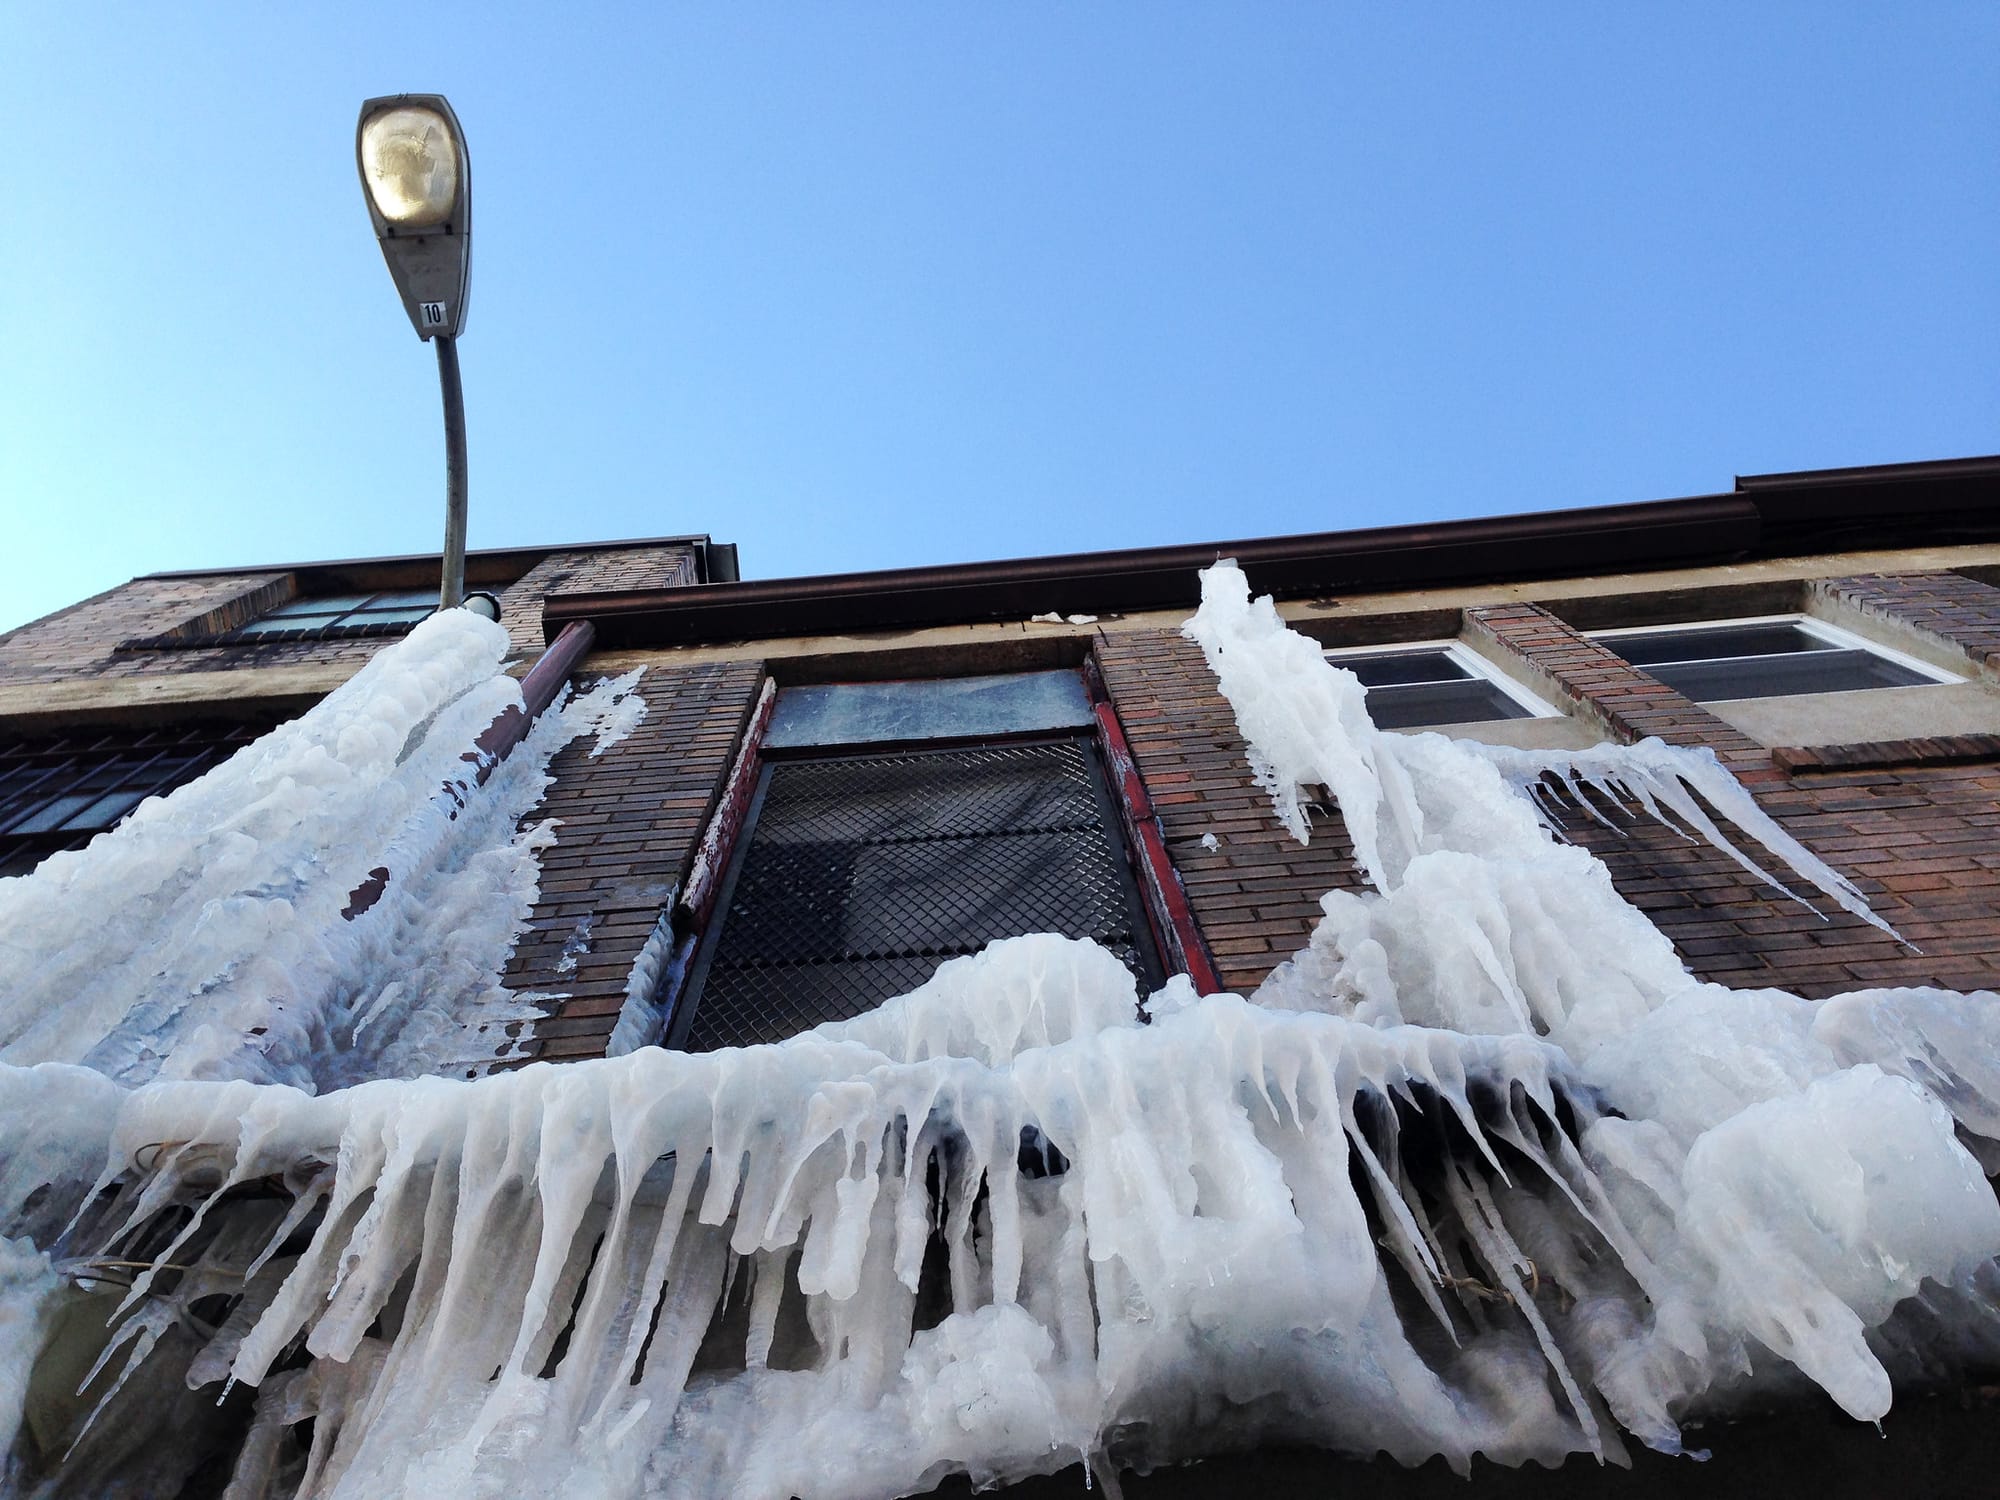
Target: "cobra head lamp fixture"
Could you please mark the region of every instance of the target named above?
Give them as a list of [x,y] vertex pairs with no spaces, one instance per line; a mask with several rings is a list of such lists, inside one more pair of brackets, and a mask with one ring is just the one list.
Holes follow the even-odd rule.
[[363,103],[357,130],[357,158],[369,211],[391,275],[420,338],[456,337],[462,329],[469,270],[470,236],[470,170],[463,135],[448,102],[440,95],[409,94],[372,99]]
[[467,476],[462,390],[455,344],[464,322],[470,258],[470,169],[463,134],[448,102],[439,94],[407,94],[369,99],[361,106],[355,152],[371,221],[404,307],[421,339],[433,342],[437,351],[445,417],[447,502],[440,608],[454,608],[463,603]]

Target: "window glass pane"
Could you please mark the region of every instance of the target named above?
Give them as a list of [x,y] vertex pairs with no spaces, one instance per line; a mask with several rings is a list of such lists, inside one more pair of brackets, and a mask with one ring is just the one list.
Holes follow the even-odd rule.
[[263,618],[292,617],[338,613],[365,604],[371,596],[359,593],[316,595],[290,600],[267,611]]
[[1860,649],[1831,648],[1778,656],[1648,665],[1649,673],[1695,701],[1715,701],[1927,684],[1931,679],[1907,667]]
[[420,608],[426,611],[434,609],[439,603],[440,591],[438,586],[380,592],[372,596],[367,605],[368,610],[387,609],[405,609]]
[[1330,658],[1334,665],[1354,673],[1365,686],[1466,680],[1472,675],[1442,648],[1358,656],[1342,656]]
[[1379,728],[1395,729],[1532,717],[1531,712],[1492,683],[1480,678],[1454,682],[1395,685],[1369,689],[1366,707]]
[[133,787],[98,798],[62,822],[61,827],[66,830],[77,831],[109,828],[148,795],[145,787]]
[[239,627],[237,633],[243,635],[275,634],[322,628],[331,623],[337,616],[329,615],[293,615],[289,616],[266,616]]
[[1599,642],[1635,665],[1802,652],[1829,651],[1841,649],[1792,622],[1778,621],[1629,634],[1599,636]]
[[774,749],[950,738],[970,738],[1086,726],[1094,722],[1091,707],[1079,673],[1073,670],[960,678],[810,686],[785,689],[779,696],[765,742]]
[[61,826],[77,812],[96,800],[92,795],[55,796],[22,821],[5,829],[8,833],[23,834],[48,832]]
[[435,602],[420,606],[387,606],[353,611],[341,617],[337,624],[348,625],[398,623],[416,623],[428,617],[434,610]]
[[269,723],[229,724],[195,722],[169,729],[91,730],[72,736],[0,737],[0,873],[23,873],[57,850],[81,848],[92,836],[116,824],[147,797],[166,793],[268,729]]

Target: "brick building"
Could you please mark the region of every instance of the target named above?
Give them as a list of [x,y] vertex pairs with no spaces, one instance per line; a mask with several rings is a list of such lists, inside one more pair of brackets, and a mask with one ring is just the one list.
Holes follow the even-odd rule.
[[[1203,565],[1233,556],[1291,624],[1360,672],[1382,725],[1533,748],[1660,739],[1712,749],[1782,827],[1854,880],[1907,945],[1856,917],[1809,912],[1715,850],[1650,821],[1578,815],[1569,826],[1702,978],[1817,997],[1872,984],[2000,990],[2000,458],[1745,478],[1719,496],[1443,524],[794,580],[737,581],[732,550],[695,537],[473,556],[468,585],[493,590],[525,668],[546,648],[542,675],[583,683],[636,671],[648,712],[636,731],[600,754],[579,743],[558,756],[543,815],[558,819],[536,910],[505,977],[542,1007],[507,1064],[597,1057],[651,1041],[696,1048],[767,1039],[861,1010],[993,937],[1052,927],[1105,942],[1145,979],[1186,972],[1200,990],[1251,990],[1308,940],[1324,891],[1360,885],[1337,809],[1323,800],[1304,846],[1277,824],[1199,649],[1181,635]],[[250,732],[315,700],[414,616],[431,558],[145,577],[0,638],[0,726],[8,870],[81,839]],[[1992,1453],[1916,1418],[1917,1455],[1783,1429],[1792,1465],[1900,1466],[1947,1493]],[[1577,1493],[1679,1493],[1689,1474],[1642,1465],[1617,1484],[1562,1471]],[[1354,1467],[1350,1488],[1405,1494],[1437,1477]],[[1705,1477],[1706,1493],[1748,1493],[1769,1475],[1742,1466]],[[1486,1477],[1498,1492],[1570,1493],[1510,1472]],[[1255,1475],[1282,1482],[1288,1460],[1275,1456]]]
[[[1358,883],[1335,811],[1303,847],[1275,823],[1199,650],[1178,631],[1196,596],[1196,569],[1221,555],[1240,559],[1255,590],[1275,592],[1287,621],[1360,664],[1396,724],[1505,744],[1567,746],[1646,738],[1711,747],[1784,827],[1847,873],[1920,953],[1844,913],[1823,922],[1720,855],[1649,822],[1610,826],[1582,816],[1572,827],[1703,978],[1822,995],[1868,983],[2000,988],[2000,460],[1747,478],[1728,496],[1435,526],[841,577],[554,595],[543,610],[547,636],[588,621],[595,636],[582,676],[643,670],[646,724],[602,758],[566,751],[548,807],[561,821],[536,922],[515,954],[508,982],[552,997],[532,1050],[545,1059],[601,1055],[664,913],[681,951],[645,974],[669,1028],[714,916],[758,779],[802,752],[764,744],[773,706],[826,686],[1075,672],[1091,702],[1049,733],[1085,732],[1117,808],[1118,836],[1161,962],[1214,986],[1247,991],[1307,941],[1322,891]],[[1035,734],[985,725],[993,743]],[[885,729],[877,747],[912,744]]]
[[[438,558],[416,556],[156,574],[138,578],[0,636],[0,873],[20,873],[56,849],[80,847],[146,797],[179,785],[270,726],[303,710],[354,674],[386,641],[402,636],[436,604]],[[520,654],[540,644],[540,613],[546,599],[565,590],[668,588],[735,577],[735,548],[687,536],[564,548],[502,549],[469,554],[466,587],[491,597]]]

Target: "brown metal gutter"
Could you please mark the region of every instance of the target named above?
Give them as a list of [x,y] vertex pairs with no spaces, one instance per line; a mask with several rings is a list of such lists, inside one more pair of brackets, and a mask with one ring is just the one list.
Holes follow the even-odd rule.
[[594,621],[600,649],[856,632],[1056,613],[1113,613],[1192,606],[1199,598],[1198,571],[1224,556],[1242,564],[1254,590],[1286,597],[1309,597],[1495,578],[1525,578],[1679,565],[1694,559],[1728,559],[1752,553],[1759,540],[1759,508],[1743,495],[1722,496],[1353,531],[669,589],[556,595],[544,605],[544,631],[552,635],[574,620]]
[[843,634],[1058,613],[1102,614],[1192,607],[1198,600],[1197,572],[1223,556],[1239,560],[1256,592],[1296,598],[1616,573],[1883,547],[1949,544],[2000,539],[2000,456],[1961,460],[1741,477],[1730,494],[1409,526],[672,589],[556,595],[544,605],[544,630],[551,636],[572,620],[593,620],[604,648]]
[[1978,458],[1737,477],[1737,490],[1754,501],[1762,519],[1768,556],[1922,544],[1943,545],[1991,540],[2000,533],[2000,458]]

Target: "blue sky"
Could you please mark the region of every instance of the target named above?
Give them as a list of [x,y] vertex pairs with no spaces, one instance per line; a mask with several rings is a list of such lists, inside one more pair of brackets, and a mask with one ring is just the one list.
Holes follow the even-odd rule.
[[442,464],[434,363],[401,314],[367,224],[351,159],[355,112],[369,94],[442,90],[463,119],[475,163],[475,249],[465,363],[475,547],[699,531],[738,543],[750,577],[1304,531],[1714,492],[1745,472],[1960,456],[2000,448],[2000,7],[1985,5],[1557,5],[1055,4],[82,6],[14,0],[0,17],[0,124],[9,143],[0,243],[0,467],[11,541],[0,627],[151,569],[433,550],[441,529]]

